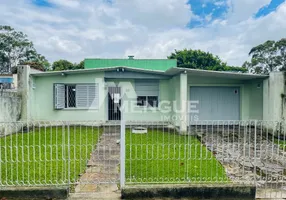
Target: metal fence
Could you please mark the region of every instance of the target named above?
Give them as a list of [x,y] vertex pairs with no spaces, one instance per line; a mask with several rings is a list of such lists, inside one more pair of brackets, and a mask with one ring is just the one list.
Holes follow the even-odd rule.
[[126,184],[146,184],[155,183],[174,184],[179,183],[186,184],[222,184],[245,185],[253,185],[257,186],[259,192],[257,193],[260,198],[286,198],[286,139],[285,123],[280,122],[260,121],[197,121],[190,124],[185,132],[181,132],[179,127],[152,122],[135,125],[126,125],[126,176]]
[[[93,171],[90,167],[94,165],[94,156],[98,160],[101,155],[101,150],[100,141],[105,139],[103,133],[105,129],[100,122],[32,122],[28,123],[20,122],[15,123],[0,123],[0,132],[2,136],[0,139],[0,186],[38,186],[78,184],[80,182],[90,181],[91,182],[97,182],[104,181],[98,177],[91,179],[86,175],[88,170]],[[104,158],[100,158],[102,162],[105,162]]]
[[118,184],[122,187],[126,185],[139,184],[161,183],[168,184],[240,184],[255,185],[259,188],[264,189],[279,190],[282,198],[286,184],[286,133],[285,124],[280,122],[252,121],[197,121],[188,126],[187,131],[180,131],[180,127],[168,122],[122,122],[32,122],[0,123],[0,186],[38,186],[61,185],[72,185],[74,191],[82,191],[81,185],[91,184],[95,189],[97,184]]

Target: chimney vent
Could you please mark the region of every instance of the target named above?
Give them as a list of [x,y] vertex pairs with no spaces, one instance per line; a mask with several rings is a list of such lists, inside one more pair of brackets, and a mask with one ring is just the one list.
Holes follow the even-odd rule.
[[132,55],[130,55],[128,56],[129,60],[133,60],[134,58],[134,56]]

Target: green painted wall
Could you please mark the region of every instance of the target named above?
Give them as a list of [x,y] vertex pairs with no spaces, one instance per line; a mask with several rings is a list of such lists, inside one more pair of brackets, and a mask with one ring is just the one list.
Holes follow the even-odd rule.
[[[122,99],[122,103],[124,111],[123,114],[123,119],[127,121],[162,121],[167,119],[170,114],[170,112],[165,112],[165,109],[156,108],[138,107],[136,104],[137,97],[136,93],[134,89],[135,87],[135,83],[134,79],[124,79],[120,80],[116,79],[111,79],[107,81],[106,85],[111,86],[115,85],[115,84],[121,87],[121,91],[124,95]],[[169,80],[160,80],[159,83],[159,102],[168,101],[169,101],[169,90],[168,92],[169,86]]]
[[156,70],[165,71],[173,67],[177,67],[177,60],[171,59],[121,59],[85,59],[85,67],[86,69],[97,68],[111,67],[118,66],[125,66],[129,67],[145,69]]
[[[117,79],[104,81],[104,72],[99,73],[87,73],[62,76],[58,75],[39,77],[33,77],[31,81],[31,91],[29,103],[31,110],[31,120],[68,120],[73,121],[92,120],[103,121],[107,120],[107,91],[108,86],[113,86],[118,83],[121,88],[122,86],[123,100],[123,106],[127,106],[123,116],[124,120],[161,121],[176,121],[175,125],[179,125],[177,122],[180,118],[180,114],[173,111],[181,108],[180,93],[180,74],[168,80],[160,80],[160,86],[159,101],[165,103],[159,108],[144,108],[136,106],[136,94],[134,90],[134,79]],[[258,120],[263,119],[263,85],[261,80],[247,81],[243,81],[231,79],[212,78],[188,76],[188,85],[186,93],[188,98],[190,97],[190,86],[239,86],[241,89],[241,120],[257,119]],[[99,84],[99,110],[84,110],[72,109],[54,110],[54,105],[53,84],[56,83],[95,83],[95,82]],[[131,105],[133,101],[134,106],[124,105],[127,103]],[[256,86],[260,83],[260,88]]]
[[172,110],[170,116],[171,121],[175,124],[173,125],[179,126],[180,113],[174,111],[179,110],[180,110],[181,106],[180,95],[180,75],[176,75],[178,76],[175,76],[171,79],[169,81],[169,89],[168,87],[169,98],[171,102],[171,106]]
[[[122,88],[123,98],[123,107],[125,103],[130,104],[134,103],[133,110],[128,107],[125,111],[123,117],[126,120],[160,121],[169,119],[170,112],[165,112],[157,108],[144,108],[135,106],[137,97],[134,88],[134,79],[110,80],[104,82],[104,73],[92,73],[90,74],[85,74],[67,75],[66,77],[58,76],[37,77],[33,77],[33,84],[35,88],[32,90],[30,102],[32,112],[31,115],[31,119],[36,120],[57,120],[80,121],[91,120],[104,121],[108,119],[107,109],[108,109],[107,98],[108,86],[115,86],[115,83]],[[72,84],[81,83],[99,83],[99,110],[86,110],[72,109],[54,110],[53,100],[54,102],[53,87],[53,83],[68,83]],[[169,80],[160,80],[159,83],[160,90],[159,97],[159,101],[161,102],[166,100],[169,101],[170,95],[170,90]]]
[[[262,120],[263,118],[263,80],[254,80],[250,81],[244,80],[239,80],[223,78],[203,77],[188,76],[188,85],[189,87],[194,86],[239,86],[240,88],[240,99],[241,97],[240,112],[241,120]],[[190,89],[188,89],[188,96],[190,96]],[[260,87],[258,89],[258,85],[259,83]]]
[[100,105],[105,103],[103,98],[100,96],[99,102],[99,110],[84,110],[72,109],[54,110],[54,105],[53,83],[68,83],[72,84],[81,83],[99,83],[99,94],[104,94],[104,73],[91,73],[87,74],[82,74],[68,75],[64,77],[59,75],[52,76],[38,77],[33,77],[33,87],[30,102],[30,107],[32,111],[31,115],[31,119],[36,120],[63,120],[74,121],[97,120],[104,120],[106,117],[106,113],[105,106],[100,106]]
[[248,115],[248,119],[253,120],[263,120],[263,81],[261,80],[255,80],[250,82],[249,81],[246,85],[245,83],[245,90],[248,91],[248,96],[249,106],[250,107],[246,108],[249,112]]

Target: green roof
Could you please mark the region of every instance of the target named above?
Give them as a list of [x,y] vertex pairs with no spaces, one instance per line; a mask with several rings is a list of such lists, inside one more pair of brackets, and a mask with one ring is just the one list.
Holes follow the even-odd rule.
[[85,59],[84,65],[86,70],[87,69],[98,68],[111,67],[120,66],[137,68],[144,69],[156,70],[165,71],[173,67],[177,67],[177,60],[175,59]]

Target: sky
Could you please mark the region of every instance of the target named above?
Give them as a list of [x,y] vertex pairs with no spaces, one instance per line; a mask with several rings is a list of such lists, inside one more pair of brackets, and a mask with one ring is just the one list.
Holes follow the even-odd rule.
[[0,0],[0,25],[9,25],[18,30],[24,32],[33,43],[39,53],[43,55],[51,62],[61,59],[66,59],[72,62],[78,62],[86,58],[125,58],[129,55],[133,55],[137,58],[165,58],[176,49],[199,49],[213,53],[229,64],[235,66],[241,66],[245,60],[249,60],[248,53],[252,47],[269,40],[277,40],[286,37],[286,0]]

